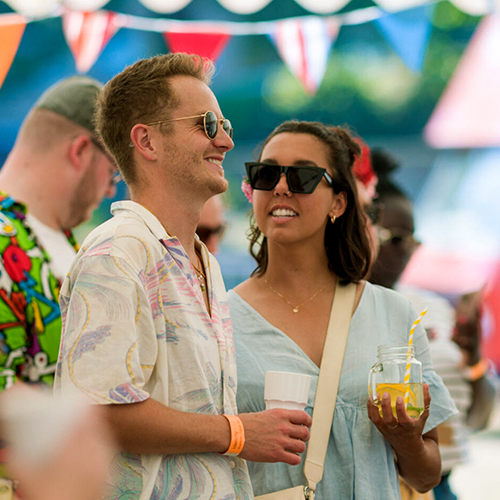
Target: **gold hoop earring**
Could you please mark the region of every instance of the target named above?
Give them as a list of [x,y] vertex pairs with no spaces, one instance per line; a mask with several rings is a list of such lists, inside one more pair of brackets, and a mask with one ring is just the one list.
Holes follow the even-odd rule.
[[330,219],[332,224],[334,224],[336,219],[336,216],[334,215],[332,215]]

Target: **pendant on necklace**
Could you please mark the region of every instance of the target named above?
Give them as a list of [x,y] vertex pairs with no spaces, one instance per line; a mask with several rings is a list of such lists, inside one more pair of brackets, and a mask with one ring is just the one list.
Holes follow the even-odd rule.
[[204,279],[202,275],[197,275],[197,277],[199,281],[201,291],[204,292],[206,288],[203,279]]
[[299,312],[299,308],[297,307],[295,307],[292,309],[293,313],[297,313]]

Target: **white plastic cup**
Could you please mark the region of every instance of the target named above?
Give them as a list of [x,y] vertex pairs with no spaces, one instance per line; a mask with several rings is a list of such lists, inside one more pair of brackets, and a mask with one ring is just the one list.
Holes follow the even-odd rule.
[[311,375],[287,372],[267,371],[265,374],[265,385],[264,398],[267,409],[273,409],[278,408],[296,410],[304,410],[307,404],[311,380]]

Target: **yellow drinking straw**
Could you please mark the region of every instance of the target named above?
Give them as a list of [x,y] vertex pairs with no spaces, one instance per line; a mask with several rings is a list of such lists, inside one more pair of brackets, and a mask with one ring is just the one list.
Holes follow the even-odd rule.
[[406,369],[404,379],[404,383],[407,384],[407,387],[404,399],[405,406],[405,410],[408,404],[409,400],[410,390],[410,371],[411,367],[410,358],[410,349],[413,344],[413,334],[417,325],[418,325],[423,317],[427,312],[427,307],[421,313],[412,325],[409,334],[407,361]]

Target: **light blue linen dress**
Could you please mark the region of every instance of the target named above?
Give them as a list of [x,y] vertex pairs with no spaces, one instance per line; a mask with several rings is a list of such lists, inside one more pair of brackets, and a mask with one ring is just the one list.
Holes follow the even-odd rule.
[[[367,411],[368,389],[368,374],[372,365],[377,362],[377,346],[382,345],[406,344],[411,326],[417,316],[406,298],[391,290],[367,283],[359,304],[352,318],[323,476],[316,493],[316,500],[393,500],[400,499],[398,477],[391,446],[369,419]],[[261,411],[265,409],[264,396],[265,371],[288,371],[312,375],[307,413],[312,414],[319,369],[294,341],[273,326],[235,292],[231,290],[228,295],[233,323],[238,375],[237,400],[239,413]],[[457,412],[446,388],[431,367],[429,348],[425,332],[419,325],[414,334],[416,357],[423,363],[423,381],[430,384],[431,407],[424,434]],[[297,466],[248,462],[249,469],[255,496],[306,483],[301,465]]]

